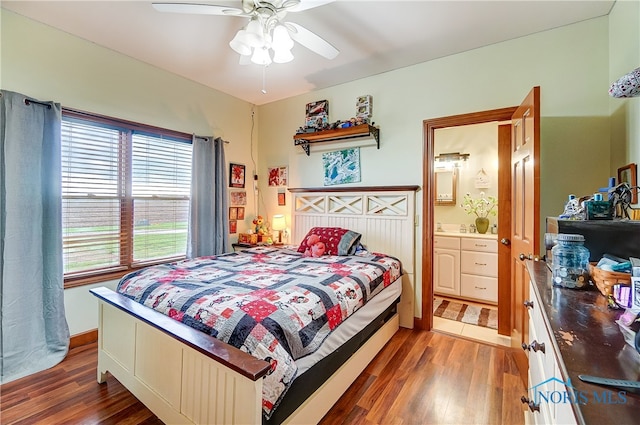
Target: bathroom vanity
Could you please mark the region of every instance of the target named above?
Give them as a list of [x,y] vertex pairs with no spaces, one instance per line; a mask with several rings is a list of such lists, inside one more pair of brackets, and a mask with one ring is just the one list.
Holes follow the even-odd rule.
[[491,304],[497,304],[498,286],[498,246],[497,235],[493,234],[435,232],[434,243],[434,294],[478,301]]

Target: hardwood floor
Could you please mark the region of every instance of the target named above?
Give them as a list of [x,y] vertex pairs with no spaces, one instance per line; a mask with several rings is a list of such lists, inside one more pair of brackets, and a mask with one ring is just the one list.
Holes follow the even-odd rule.
[[[522,424],[524,407],[519,400],[525,391],[514,362],[507,348],[487,345],[439,333],[401,329],[321,421],[322,425],[339,424]],[[94,343],[72,349],[65,360],[54,368],[0,386],[0,422],[4,425],[17,424],[162,424],[159,420],[110,375],[105,384],[97,384],[96,377],[97,345]]]

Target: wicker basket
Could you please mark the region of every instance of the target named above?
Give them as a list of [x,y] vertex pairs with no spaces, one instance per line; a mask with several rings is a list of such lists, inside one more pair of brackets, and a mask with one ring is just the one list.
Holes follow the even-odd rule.
[[612,295],[614,285],[619,284],[631,285],[631,275],[627,273],[616,272],[603,270],[597,267],[596,268],[596,263],[590,263],[589,267],[591,279],[596,285],[602,294],[606,296]]

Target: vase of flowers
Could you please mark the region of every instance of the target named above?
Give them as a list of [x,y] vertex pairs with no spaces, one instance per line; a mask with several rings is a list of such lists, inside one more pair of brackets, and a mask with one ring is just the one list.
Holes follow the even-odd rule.
[[497,204],[497,198],[490,196],[485,196],[484,192],[480,192],[480,198],[475,199],[468,193],[464,195],[462,206],[468,214],[472,214],[476,215],[475,224],[478,232],[482,234],[486,233],[489,227],[489,222],[488,215],[496,216],[495,208]]

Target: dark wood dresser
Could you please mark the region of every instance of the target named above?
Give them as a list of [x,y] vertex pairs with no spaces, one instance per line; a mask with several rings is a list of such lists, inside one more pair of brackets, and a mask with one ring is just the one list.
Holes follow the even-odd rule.
[[[608,309],[606,299],[595,287],[591,290],[577,290],[553,287],[551,283],[551,273],[545,262],[527,261],[527,268],[531,279],[529,299],[532,303],[528,307],[531,319],[529,333],[532,340],[528,347],[529,359],[529,393],[526,402],[530,402],[530,420],[534,423],[616,424],[640,424],[640,392],[634,393],[629,390],[586,383],[579,379],[578,375],[591,375],[609,378],[640,381],[640,354],[626,342],[615,321],[624,311]],[[543,353],[539,344],[546,336],[547,343]],[[535,393],[542,389],[550,390],[541,396]],[[534,337],[539,339],[533,344]]]

